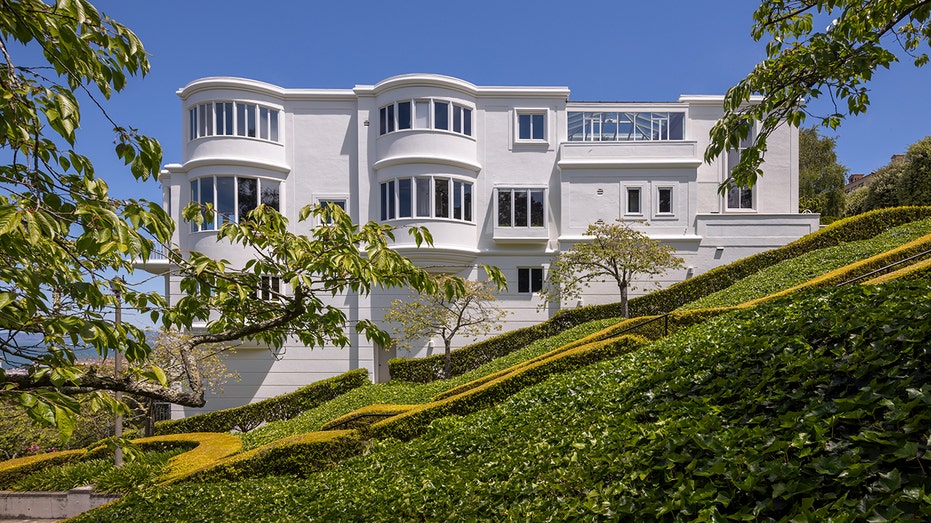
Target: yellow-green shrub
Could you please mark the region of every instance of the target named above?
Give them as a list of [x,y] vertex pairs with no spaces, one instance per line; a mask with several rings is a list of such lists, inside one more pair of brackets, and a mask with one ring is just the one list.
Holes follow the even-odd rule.
[[325,431],[337,429],[356,429],[366,427],[382,419],[406,412],[415,406],[411,405],[373,404],[355,410],[349,413],[332,420],[324,424],[320,429]]
[[900,279],[906,280],[927,279],[931,276],[931,259],[927,259],[911,264],[887,274],[873,278],[865,282],[865,284],[873,285],[885,283],[889,281]]
[[194,448],[170,459],[167,466],[157,481],[164,484],[170,483],[218,460],[234,454],[240,451],[242,447],[241,439],[233,435],[209,432],[207,433],[192,433],[156,436],[134,440],[133,443],[137,445],[163,443],[197,444]]
[[344,459],[362,453],[363,443],[357,430],[342,430],[307,433],[291,436],[243,453],[205,465],[183,477],[175,477],[175,482],[237,481],[243,479],[273,476],[291,475],[300,477],[333,465]]
[[54,466],[82,459],[88,452],[84,449],[75,449],[25,456],[0,462],[0,489],[4,489],[17,481],[21,478],[43,468]]

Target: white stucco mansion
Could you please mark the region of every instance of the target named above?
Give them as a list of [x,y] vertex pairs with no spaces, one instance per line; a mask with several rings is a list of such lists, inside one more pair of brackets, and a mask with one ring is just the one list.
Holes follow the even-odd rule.
[[[502,268],[511,286],[498,300],[511,312],[506,329],[543,321],[557,308],[538,310],[539,290],[553,254],[580,240],[588,224],[620,218],[648,222],[644,232],[676,248],[686,267],[666,275],[664,283],[678,281],[748,255],[784,244],[818,228],[818,215],[798,214],[798,131],[785,125],[769,141],[763,176],[755,187],[736,189],[721,197],[716,190],[726,177],[733,154],[707,164],[702,159],[710,128],[722,113],[722,96],[683,96],[672,102],[572,102],[568,87],[477,86],[461,79],[431,74],[409,74],[350,89],[288,89],[248,79],[217,77],[195,80],[177,92],[183,104],[183,163],[167,165],[161,177],[164,204],[179,224],[174,241],[182,248],[241,263],[248,254],[215,241],[216,222],[197,227],[181,223],[180,210],[191,200],[213,204],[221,215],[234,220],[261,202],[277,207],[296,228],[313,226],[296,220],[298,209],[312,202],[337,202],[358,222],[376,221],[400,226],[414,224],[429,227],[436,243],[431,250],[416,249],[407,234],[398,234],[396,248],[424,266],[453,267],[459,275],[477,277],[476,262]],[[392,354],[361,339],[349,349],[311,349],[289,345],[272,356],[266,348],[242,346],[231,352],[227,364],[241,374],[241,382],[226,384],[224,395],[208,398],[207,411],[239,405],[287,392],[307,383],[365,366],[376,380],[385,379]],[[380,292],[367,297],[346,296],[350,317],[380,320],[385,306],[399,294]],[[586,305],[617,300],[614,284],[595,289],[582,300]],[[179,293],[176,278],[166,275],[166,294],[173,301]],[[432,353],[431,343],[410,356]]]

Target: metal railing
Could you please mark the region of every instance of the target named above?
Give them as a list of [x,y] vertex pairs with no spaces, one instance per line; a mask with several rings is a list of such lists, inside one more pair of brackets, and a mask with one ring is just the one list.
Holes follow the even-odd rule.
[[874,275],[880,273],[887,271],[892,268],[908,262],[931,254],[931,249],[930,249],[914,255],[892,263],[864,274],[837,284],[836,287],[841,287],[856,282]]

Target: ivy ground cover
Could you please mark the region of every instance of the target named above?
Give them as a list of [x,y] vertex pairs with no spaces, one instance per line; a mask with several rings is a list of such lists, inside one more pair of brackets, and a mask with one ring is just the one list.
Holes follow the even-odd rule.
[[76,521],[650,521],[654,520],[713,521],[732,519],[756,521],[922,521],[931,518],[928,444],[931,424],[931,284],[923,283],[813,290],[713,319],[626,355],[547,380],[479,413],[436,420],[425,435],[409,442],[375,441],[368,453],[302,481],[282,477],[236,483],[196,484],[142,491]]
[[816,250],[765,268],[741,280],[727,288],[691,302],[681,307],[680,310],[691,310],[714,307],[723,307],[737,305],[747,301],[764,297],[800,284],[833,270],[895,248],[927,234],[931,233],[931,219],[925,219],[895,227],[870,239],[843,243],[839,245]]

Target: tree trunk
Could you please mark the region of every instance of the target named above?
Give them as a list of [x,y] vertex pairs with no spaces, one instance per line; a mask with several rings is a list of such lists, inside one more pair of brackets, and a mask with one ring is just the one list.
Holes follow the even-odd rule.
[[445,358],[444,375],[444,379],[449,379],[451,376],[451,340],[444,340],[445,348]]
[[628,304],[628,284],[624,283],[619,285],[622,317],[627,318],[629,317]]

